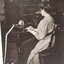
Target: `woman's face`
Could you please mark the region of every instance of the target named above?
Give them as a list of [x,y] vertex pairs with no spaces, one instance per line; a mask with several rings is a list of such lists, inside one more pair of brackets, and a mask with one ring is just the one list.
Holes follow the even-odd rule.
[[41,14],[43,17],[45,14],[45,10],[43,9],[41,9],[37,11],[36,14]]
[[43,17],[45,14],[45,10],[43,9],[41,9],[41,13]]

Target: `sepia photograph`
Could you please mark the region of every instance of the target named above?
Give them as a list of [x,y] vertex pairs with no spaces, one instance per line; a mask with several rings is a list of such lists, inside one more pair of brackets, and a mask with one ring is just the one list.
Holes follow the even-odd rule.
[[0,0],[0,64],[64,64],[64,0]]

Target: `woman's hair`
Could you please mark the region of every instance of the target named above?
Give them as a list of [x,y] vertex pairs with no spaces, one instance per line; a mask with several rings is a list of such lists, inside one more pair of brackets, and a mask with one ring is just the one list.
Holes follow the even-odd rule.
[[40,9],[44,9],[46,12],[50,14],[52,10],[52,9],[46,6],[40,6]]

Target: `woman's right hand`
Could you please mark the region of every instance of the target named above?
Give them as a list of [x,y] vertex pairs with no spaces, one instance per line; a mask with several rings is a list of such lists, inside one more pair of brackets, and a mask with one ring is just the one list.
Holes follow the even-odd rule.
[[35,29],[31,26],[28,27],[24,29],[27,29],[27,32],[31,32]]

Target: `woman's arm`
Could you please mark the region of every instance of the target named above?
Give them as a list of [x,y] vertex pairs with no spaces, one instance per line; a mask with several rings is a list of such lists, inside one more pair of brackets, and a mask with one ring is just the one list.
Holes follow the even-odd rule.
[[29,32],[32,34],[36,37],[37,29],[35,29],[31,26],[30,26],[26,28],[28,33]]

